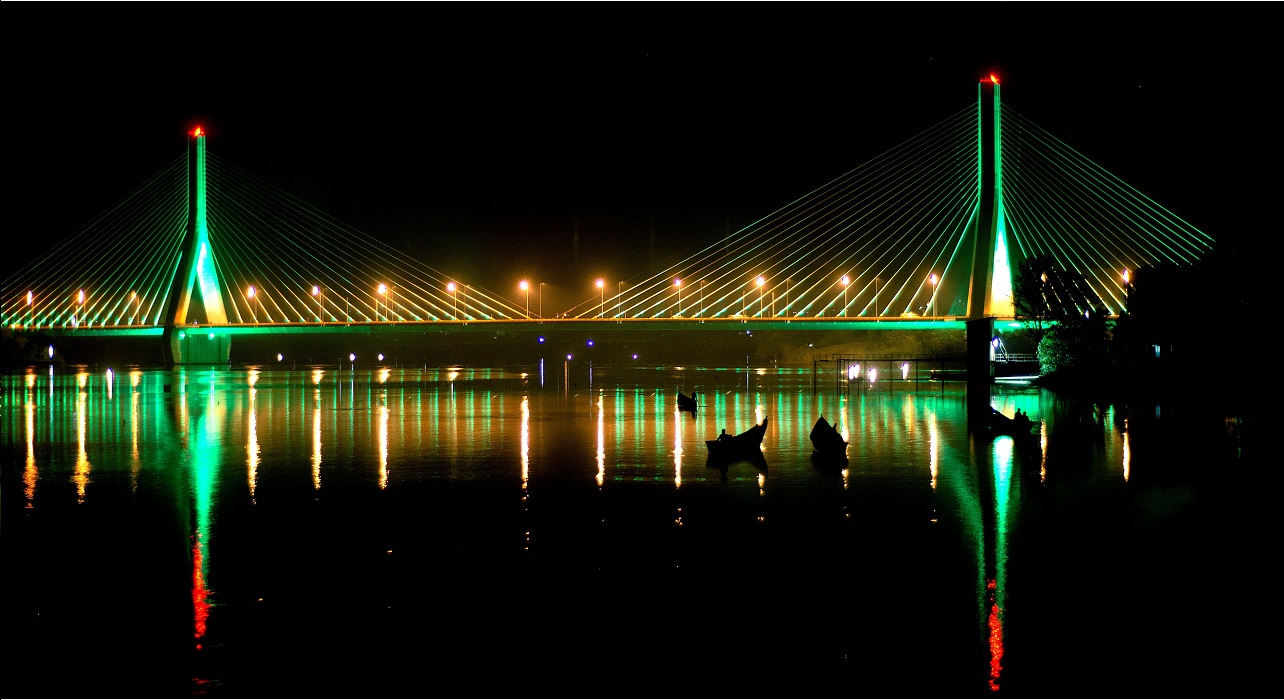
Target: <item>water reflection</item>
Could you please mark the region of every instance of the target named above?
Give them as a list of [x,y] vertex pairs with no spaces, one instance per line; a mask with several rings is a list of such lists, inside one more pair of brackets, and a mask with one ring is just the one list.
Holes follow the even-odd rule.
[[[1161,468],[1140,446],[1143,429],[1117,406],[1084,409],[1032,388],[996,393],[996,408],[1024,410],[1041,423],[1039,439],[1025,447],[1006,437],[985,439],[968,427],[964,394],[939,391],[812,392],[811,377],[755,372],[752,387],[739,371],[683,369],[704,398],[698,415],[677,410],[671,374],[579,367],[567,360],[563,382],[531,382],[531,372],[402,369],[132,371],[127,393],[97,372],[52,373],[47,380],[35,371],[3,378],[5,458],[24,513],[64,519],[63,504],[79,505],[88,525],[130,522],[143,497],[171,505],[186,543],[188,620],[196,649],[245,645],[252,631],[275,623],[247,604],[272,591],[275,603],[313,610],[302,592],[314,588],[329,612],[361,617],[371,608],[408,610],[406,628],[436,620],[440,600],[488,600],[468,587],[490,575],[518,586],[609,580],[593,600],[657,616],[638,601],[668,589],[674,617],[656,619],[679,628],[706,613],[694,593],[755,581],[763,617],[794,620],[807,599],[803,582],[858,600],[880,600],[887,611],[836,602],[823,619],[847,640],[817,653],[836,668],[865,671],[854,659],[914,666],[870,629],[907,639],[932,638],[946,659],[962,659],[939,687],[959,696],[1012,690],[1021,662],[1042,652],[1007,621],[1050,614],[1039,600],[1057,568],[1038,550],[1046,539],[1088,550],[1119,546],[1094,532],[1048,533],[1067,503],[1099,502],[1101,492],[1121,503]],[[718,431],[739,432],[771,416],[761,460],[695,470]],[[849,442],[848,463],[830,472],[811,462],[810,428],[823,413]],[[307,562],[323,562],[344,586],[308,571]],[[1136,507],[1182,507],[1169,499],[1127,500]],[[783,580],[799,587],[777,602],[773,590]],[[371,551],[399,553],[395,564],[368,557]],[[245,677],[244,668],[215,668],[216,676]],[[381,621],[379,629],[405,631],[396,621]],[[922,687],[905,675],[907,694]]]

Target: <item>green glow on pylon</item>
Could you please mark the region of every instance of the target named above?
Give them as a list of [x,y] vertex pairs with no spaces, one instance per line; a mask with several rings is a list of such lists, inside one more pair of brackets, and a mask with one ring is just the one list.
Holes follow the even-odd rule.
[[989,303],[990,315],[1001,318],[1013,318],[1015,314],[1012,292],[1012,277],[1006,235],[1006,225],[1003,202],[1002,131],[1000,88],[997,78],[991,74],[991,80],[994,85],[994,153],[996,230]]
[[195,210],[194,215],[197,246],[197,255],[195,276],[209,324],[224,325],[228,322],[222,299],[220,286],[213,262],[209,239],[207,204],[205,156],[205,136],[203,130],[198,128],[195,133],[197,153],[199,163],[196,169],[195,198]]
[[993,316],[1000,318],[1014,318],[1015,314],[1012,287],[1012,278],[1010,261],[1006,237],[1006,227],[1001,206],[999,210],[993,269],[993,273],[991,289],[991,312]]

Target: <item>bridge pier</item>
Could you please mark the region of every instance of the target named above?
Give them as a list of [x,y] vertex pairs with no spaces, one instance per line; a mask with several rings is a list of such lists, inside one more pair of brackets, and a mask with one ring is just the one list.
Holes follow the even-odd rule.
[[967,372],[967,408],[969,420],[989,420],[991,391],[994,367],[990,359],[991,343],[993,339],[994,317],[986,317],[966,320],[965,352]]
[[220,334],[213,330],[191,329],[167,327],[163,335],[163,351],[166,367],[183,364],[213,364],[228,365],[231,355],[231,336],[225,333]]

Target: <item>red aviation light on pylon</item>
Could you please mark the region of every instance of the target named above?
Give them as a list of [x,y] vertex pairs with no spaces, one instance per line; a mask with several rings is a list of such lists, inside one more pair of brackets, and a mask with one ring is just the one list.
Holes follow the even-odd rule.
[[204,135],[202,127],[197,126],[192,133],[193,133],[193,136],[200,137]]
[[989,76],[990,81],[994,84],[999,84],[999,79],[992,72]]

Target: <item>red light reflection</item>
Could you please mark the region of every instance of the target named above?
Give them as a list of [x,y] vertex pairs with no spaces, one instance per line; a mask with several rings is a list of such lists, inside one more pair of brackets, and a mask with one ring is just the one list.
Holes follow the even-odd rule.
[[[194,607],[194,635],[197,640],[201,639],[206,633],[206,622],[209,615],[208,591],[205,584],[203,574],[203,555],[199,530],[193,537],[193,581],[192,596]],[[197,648],[202,648],[198,641]]]
[[990,663],[990,672],[989,687],[991,691],[998,691],[1000,686],[998,682],[1002,667],[1001,662],[1003,654],[1003,636],[1001,611],[994,601],[994,595],[996,587],[996,581],[990,578],[987,582],[988,596],[990,600],[990,610],[988,618],[990,633],[989,641],[991,658]]

